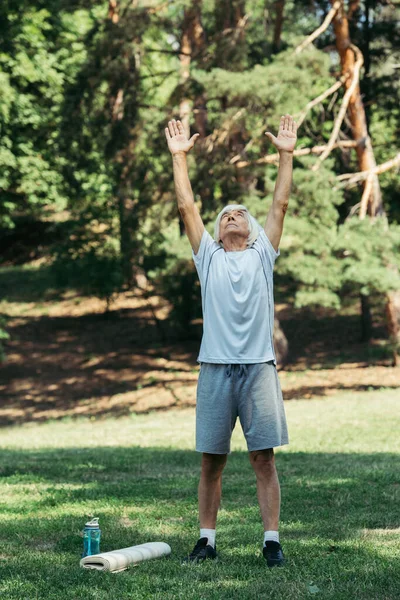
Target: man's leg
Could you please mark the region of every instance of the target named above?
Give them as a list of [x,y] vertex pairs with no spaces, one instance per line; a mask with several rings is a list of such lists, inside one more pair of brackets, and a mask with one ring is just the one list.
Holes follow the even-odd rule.
[[278,531],[280,508],[280,486],[275,464],[274,453],[273,448],[250,452],[250,461],[256,474],[257,482],[257,492],[260,509],[264,527],[264,538],[263,555],[269,567],[282,566],[285,562],[284,555],[279,540],[279,535]]
[[218,510],[220,503],[222,487],[222,473],[227,461],[227,454],[216,454],[202,453],[202,460],[201,473],[198,491],[199,512],[200,524],[200,528],[215,529]]
[[201,562],[208,558],[216,558],[215,533],[217,515],[220,503],[222,487],[222,473],[227,460],[227,454],[220,454],[202,453],[202,459],[201,474],[198,489],[199,517],[200,517],[200,537],[193,550],[184,561]]
[[256,475],[257,481],[257,495],[265,531],[278,531],[280,508],[280,486],[276,468],[273,448],[269,449],[254,451],[250,452],[250,461]]

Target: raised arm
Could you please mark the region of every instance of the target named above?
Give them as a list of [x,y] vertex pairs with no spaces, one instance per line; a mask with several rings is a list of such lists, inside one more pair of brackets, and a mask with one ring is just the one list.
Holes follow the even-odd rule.
[[278,138],[269,132],[265,132],[280,154],[278,174],[274,192],[273,203],[268,213],[265,225],[264,231],[277,252],[282,235],[284,218],[287,210],[292,181],[293,161],[293,153],[297,138],[297,124],[289,114],[281,117]]
[[173,169],[175,189],[177,197],[178,208],[184,223],[186,233],[195,254],[198,252],[201,240],[204,230],[204,225],[198,210],[195,204],[192,190],[188,174],[187,161],[187,153],[193,146],[200,134],[194,134],[189,140],[186,135],[182,123],[178,121],[173,120],[168,122],[168,127],[164,130],[173,161]]

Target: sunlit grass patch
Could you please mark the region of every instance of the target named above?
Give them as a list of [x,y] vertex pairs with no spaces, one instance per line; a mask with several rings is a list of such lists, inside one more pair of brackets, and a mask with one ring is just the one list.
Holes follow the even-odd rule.
[[[398,514],[399,498],[399,456],[397,395],[394,390],[342,395],[336,398],[286,402],[291,444],[275,450],[282,495],[280,535],[288,563],[284,569],[268,570],[261,557],[262,527],[256,496],[256,485],[239,425],[234,433],[231,453],[223,477],[223,495],[217,528],[218,561],[197,567],[181,565],[198,536],[197,489],[201,455],[194,452],[194,409],[136,415],[119,419],[71,419],[3,428],[0,433],[1,456],[0,471],[0,596],[12,600],[32,599],[141,598],[198,600],[202,598],[279,599],[294,600],[313,597],[326,599],[391,600],[398,597],[400,575]],[[79,565],[82,549],[81,531],[89,515],[99,516],[102,533],[102,552],[155,540],[167,541],[173,551],[169,558],[145,562],[118,575],[80,570]]]

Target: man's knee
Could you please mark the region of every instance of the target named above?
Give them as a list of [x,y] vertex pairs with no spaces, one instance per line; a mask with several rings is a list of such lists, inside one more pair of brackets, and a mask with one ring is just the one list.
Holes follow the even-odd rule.
[[250,462],[257,476],[269,476],[276,472],[274,452],[273,448],[253,451],[249,453]]
[[227,454],[215,454],[203,453],[202,458],[202,473],[205,477],[210,478],[219,478],[221,475],[227,461]]

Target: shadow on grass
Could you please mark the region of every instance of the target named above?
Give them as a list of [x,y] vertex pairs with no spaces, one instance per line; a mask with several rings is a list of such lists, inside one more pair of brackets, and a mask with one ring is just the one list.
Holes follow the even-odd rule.
[[[101,314],[69,315],[55,317],[44,314],[36,317],[20,315],[8,321],[7,330],[11,337],[4,344],[9,358],[1,370],[0,427],[32,421],[37,422],[79,415],[86,415],[122,417],[137,412],[194,406],[196,378],[191,373],[198,370],[197,358],[200,340],[178,342],[167,319],[163,321],[164,339],[149,306],[113,310],[106,316]],[[359,322],[356,315],[338,315],[332,311],[305,312],[289,310],[282,322],[283,330],[288,334],[292,368],[300,373],[302,369],[334,369],[343,363],[361,360],[364,367],[368,365],[373,352],[385,352],[381,347],[373,349],[357,342]],[[58,290],[53,290],[49,266],[31,270],[18,267],[0,269],[0,283],[6,299],[16,302],[40,302],[60,299]],[[328,395],[332,389],[359,391],[396,387],[397,382],[390,381],[381,373],[368,379],[372,384],[360,384],[349,376],[346,385],[334,380],[316,384],[310,379],[301,385],[295,384],[283,392],[286,400]],[[173,369],[163,365],[163,360],[174,361]],[[168,377],[167,372],[175,372],[173,377]],[[378,380],[382,380],[382,386],[374,384]]]
[[[191,548],[198,535],[197,496],[200,455],[192,451],[156,447],[146,448],[98,447],[23,451],[2,449],[0,479],[4,491],[1,521],[0,542],[3,560],[0,565],[3,581],[9,581],[10,599],[28,597],[32,586],[47,598],[84,598],[87,591],[99,598],[123,597],[168,599],[179,598],[242,598],[258,600],[272,597],[265,591],[266,579],[271,577],[277,597],[287,599],[309,597],[308,583],[315,582],[325,593],[324,598],[394,598],[399,567],[398,561],[382,546],[378,552],[361,532],[398,528],[399,456],[391,453],[368,454],[340,453],[276,453],[276,459],[282,490],[281,537],[288,559],[288,569],[269,574],[260,556],[262,526],[257,503],[255,478],[245,452],[232,452],[223,476],[223,498],[218,521],[218,540],[219,562],[207,564],[198,569],[181,565],[182,558]],[[147,562],[118,576],[84,571],[78,567],[83,542],[79,535],[89,513],[100,517],[103,552],[155,540],[168,542],[172,549],[171,558]],[[58,587],[59,595],[54,597],[51,591]],[[384,584],[386,595],[379,596]]]
[[391,366],[392,362],[391,352],[388,343],[385,326],[383,309],[374,315],[374,325],[370,342],[361,341],[360,315],[356,314],[342,314],[330,309],[319,308],[314,310],[306,307],[294,311],[285,309],[278,314],[281,326],[289,342],[289,354],[286,368],[300,370],[311,369],[315,370],[324,369],[333,369],[342,364],[359,362],[361,367],[373,365]]
[[[100,447],[96,448],[46,449],[34,451],[1,450],[0,481],[8,486],[31,485],[46,488],[42,498],[25,498],[26,503],[34,510],[89,501],[95,502],[99,508],[102,501],[105,506],[112,500],[135,507],[151,505],[156,513],[161,503],[173,500],[177,503],[196,500],[201,454],[187,450],[177,450],[163,447],[143,448]],[[379,453],[375,454],[278,452],[276,459],[282,490],[283,504],[282,521],[295,521],[299,518],[309,527],[320,533],[339,531],[341,520],[359,527],[398,527],[396,497],[399,492],[400,457],[393,453]],[[224,510],[239,510],[245,505],[256,505],[256,481],[245,451],[235,451],[229,456],[223,479]],[[12,514],[21,510],[12,506],[4,507],[5,513]],[[381,507],[384,501],[384,510],[375,511],[377,506]],[[332,522],[332,510],[336,516]]]
[[[47,410],[61,418],[76,408],[77,414],[111,415],[117,417],[128,415],[133,411],[138,412],[134,398],[121,402],[109,402],[110,397],[148,387],[154,387],[151,409],[158,408],[155,396],[164,393],[164,398],[160,399],[159,407],[176,405],[185,406],[185,402],[176,402],[174,398],[166,402],[165,386],[171,383],[182,386],[195,384],[190,371],[198,367],[196,360],[198,343],[179,343],[161,344],[158,330],[151,314],[145,307],[110,312],[108,316],[93,314],[79,316],[18,318],[14,325],[8,329],[11,337],[5,347],[10,359],[2,367],[3,390],[0,406],[8,407],[6,412],[0,415],[0,427],[30,421],[46,421],[49,417]],[[162,360],[172,360],[176,363],[173,368],[163,365]],[[146,380],[146,375],[151,371],[155,372],[150,380]],[[175,372],[174,377],[163,377],[164,373]],[[82,414],[82,400],[88,405]],[[103,399],[103,404],[98,404],[97,399]]]
[[10,302],[23,303],[30,302],[56,301],[62,298],[64,290],[57,288],[53,273],[50,265],[43,265],[38,268],[27,268],[23,266],[4,267],[0,267],[0,287],[2,291],[2,295],[1,299]]

